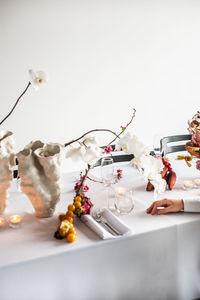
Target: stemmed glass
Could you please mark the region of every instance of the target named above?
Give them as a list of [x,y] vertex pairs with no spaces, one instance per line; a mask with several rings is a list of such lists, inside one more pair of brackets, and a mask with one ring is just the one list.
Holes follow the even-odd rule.
[[107,205],[109,209],[113,211],[115,210],[114,201],[110,196],[110,189],[111,185],[115,183],[116,181],[114,174],[114,162],[112,158],[103,158],[101,162],[101,177],[105,187],[106,187],[107,193]]
[[161,141],[162,137],[161,134],[156,134],[155,136],[154,134],[153,141],[153,150],[155,154],[156,155],[161,156],[162,152]]

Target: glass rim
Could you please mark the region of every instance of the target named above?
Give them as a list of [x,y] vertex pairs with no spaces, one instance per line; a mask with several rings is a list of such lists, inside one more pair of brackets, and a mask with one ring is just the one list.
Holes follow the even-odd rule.
[[107,161],[105,160],[109,161],[113,161],[114,162],[113,158],[111,157],[104,157],[101,159],[101,163],[103,161]]

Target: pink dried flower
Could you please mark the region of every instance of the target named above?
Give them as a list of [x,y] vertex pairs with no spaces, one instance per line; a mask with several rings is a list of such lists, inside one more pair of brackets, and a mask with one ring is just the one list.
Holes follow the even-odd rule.
[[76,183],[74,187],[75,192],[81,184],[81,182],[79,181],[77,182]]
[[85,184],[83,188],[84,192],[85,192],[89,191],[89,187],[86,185]]
[[192,119],[195,120],[200,121],[200,111],[196,111],[198,112],[194,115]]
[[93,204],[92,203],[88,197],[84,197],[83,200],[82,209],[82,213],[83,215],[88,214],[90,214]]
[[120,126],[123,132],[125,131],[126,127],[122,126]]
[[109,145],[108,146],[104,148],[104,151],[106,154],[110,154],[111,151],[113,151],[112,147]]
[[200,111],[197,111],[197,112],[193,117],[191,121],[188,121],[189,128],[188,129],[190,134],[193,134],[199,131],[200,131]]
[[200,147],[200,132],[197,132],[193,134],[192,137],[192,141],[194,145],[195,146]]
[[122,169],[117,169],[117,178],[120,179],[122,178]]
[[196,169],[199,170],[200,170],[200,160],[197,160],[196,163]]

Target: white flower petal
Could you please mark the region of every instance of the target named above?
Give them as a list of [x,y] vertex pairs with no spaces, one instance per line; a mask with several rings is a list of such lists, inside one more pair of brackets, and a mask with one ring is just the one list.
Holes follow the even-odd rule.
[[162,180],[161,174],[157,174],[151,182],[154,186],[155,190],[158,194],[160,194],[165,191],[166,187],[166,182],[163,178]]
[[27,72],[29,72],[30,81],[34,88],[37,89],[38,89],[39,85],[40,85],[45,82],[47,82],[47,78],[46,74],[42,71],[35,72],[31,69]]
[[80,146],[78,147],[69,149],[66,153],[66,158],[70,158],[75,162],[82,160],[83,160],[85,153],[85,148]]
[[85,162],[90,165],[94,165],[97,161],[102,155],[102,149],[98,147],[88,146],[90,147],[87,147],[85,154],[83,158],[84,162]]
[[89,146],[97,146],[98,144],[97,140],[95,136],[89,136],[88,134],[88,136],[84,138],[83,143],[84,145]]
[[36,73],[37,81],[39,85],[43,83],[46,83],[47,81],[47,75],[42,71],[37,71]]

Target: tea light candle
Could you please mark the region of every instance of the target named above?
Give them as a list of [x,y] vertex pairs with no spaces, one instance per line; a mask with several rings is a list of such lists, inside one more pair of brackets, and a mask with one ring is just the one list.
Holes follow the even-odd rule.
[[9,226],[13,228],[18,228],[21,224],[22,220],[22,216],[18,215],[12,215],[11,217],[10,215],[9,222]]
[[185,180],[183,183],[184,187],[187,188],[192,188],[194,184],[193,181],[189,180]]
[[6,219],[2,217],[0,217],[0,229],[6,228],[5,227],[6,223]]
[[200,179],[195,179],[194,181],[196,185],[200,186]]
[[126,193],[126,189],[123,187],[117,187],[115,190],[115,192],[119,195],[124,195]]

